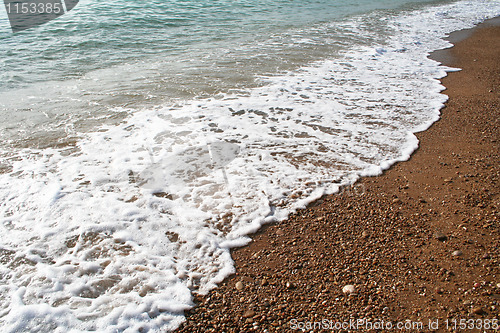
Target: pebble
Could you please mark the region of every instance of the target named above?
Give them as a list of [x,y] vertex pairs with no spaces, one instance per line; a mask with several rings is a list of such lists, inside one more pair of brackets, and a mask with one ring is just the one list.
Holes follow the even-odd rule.
[[369,236],[369,232],[365,230],[365,231],[362,232],[362,238],[368,238]]
[[463,254],[462,251],[458,250],[454,251],[452,253],[453,256],[461,256]]
[[476,314],[477,315],[481,315],[485,313],[483,309],[480,307],[476,307],[472,309],[472,313]]
[[447,240],[448,237],[443,233],[441,232],[437,232],[434,234],[434,238],[440,241],[444,241]]
[[240,281],[239,281],[235,284],[235,288],[239,291],[242,291],[244,288],[244,286],[242,282]]
[[356,289],[354,285],[347,285],[343,287],[342,292],[345,294],[354,294],[356,293]]
[[254,316],[256,315],[254,314],[256,314],[254,310],[247,310],[243,315],[244,318],[250,318]]

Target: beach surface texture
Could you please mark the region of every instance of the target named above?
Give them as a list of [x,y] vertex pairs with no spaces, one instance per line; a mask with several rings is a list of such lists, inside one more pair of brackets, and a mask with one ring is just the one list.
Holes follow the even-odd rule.
[[449,65],[463,70],[451,73],[442,80],[450,99],[442,110],[441,119],[429,129],[417,135],[421,146],[408,161],[396,164],[381,176],[365,178],[336,195],[326,196],[282,222],[266,226],[253,236],[253,241],[246,247],[235,249],[232,253],[237,272],[207,295],[196,297],[197,306],[187,313],[187,320],[177,332],[233,332],[350,331],[465,332],[495,331],[500,325],[500,311],[499,148],[500,26],[488,23],[464,34],[468,37],[440,56]]

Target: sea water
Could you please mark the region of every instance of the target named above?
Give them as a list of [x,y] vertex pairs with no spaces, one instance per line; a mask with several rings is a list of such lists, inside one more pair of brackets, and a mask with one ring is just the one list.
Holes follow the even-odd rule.
[[443,39],[451,32],[469,27],[500,14],[499,0],[426,1],[380,0],[228,1],[194,1],[82,0],[72,11],[44,25],[13,34],[4,11],[0,12],[0,323],[2,332],[163,331],[173,329],[183,320],[183,311],[193,306],[192,293],[205,293],[234,271],[229,249],[249,242],[248,235],[264,224],[285,219],[287,215],[325,194],[336,192],[341,185],[353,184],[360,176],[377,175],[397,161],[407,160],[419,143],[413,133],[424,130],[439,118],[439,110],[447,99],[438,80],[452,70],[426,57],[431,51],[452,46]]

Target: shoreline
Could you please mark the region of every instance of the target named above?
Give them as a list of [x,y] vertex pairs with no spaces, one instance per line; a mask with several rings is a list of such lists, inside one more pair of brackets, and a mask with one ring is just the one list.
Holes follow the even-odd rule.
[[[498,18],[486,22],[473,29],[452,34],[454,48],[436,52],[431,57],[450,66],[462,68],[460,72],[453,72],[441,80],[446,89],[443,93],[450,97],[441,113],[441,118],[425,131],[418,133],[419,147],[407,161],[397,163],[378,177],[366,177],[337,194],[323,197],[284,221],[263,226],[247,246],[231,250],[237,273],[229,277],[205,296],[195,296],[196,307],[186,313],[186,320],[176,332],[285,332],[307,327],[308,323],[319,322],[324,324],[323,329],[337,328],[334,324],[360,320],[367,322],[396,324],[407,320],[416,325],[410,331],[460,331],[459,319],[500,320],[500,288],[499,181],[500,149],[498,140],[500,68],[498,63],[500,27]],[[342,292],[345,285],[354,285],[354,293]]]

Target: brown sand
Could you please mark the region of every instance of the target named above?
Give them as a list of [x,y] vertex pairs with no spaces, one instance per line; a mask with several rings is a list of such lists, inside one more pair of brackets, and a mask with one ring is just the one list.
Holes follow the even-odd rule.
[[[500,27],[483,26],[451,49],[448,59],[464,71],[449,74],[443,81],[450,99],[442,113],[442,118],[428,130],[419,134],[420,148],[409,161],[397,164],[382,176],[366,178],[340,194],[326,197],[282,222],[264,227],[248,246],[233,251],[237,272],[206,296],[197,296],[195,300],[198,305],[187,313],[187,321],[177,332],[289,332],[298,327],[309,328],[315,321],[334,328],[345,322],[344,332],[353,331],[348,325],[350,320],[367,320],[373,325],[390,322],[396,331],[397,322],[409,320],[416,326],[404,332],[429,332],[429,319],[436,331],[481,331],[460,328],[461,320],[475,319],[462,324],[476,327],[496,318],[500,327],[500,308],[499,149]],[[355,294],[344,294],[341,289],[350,284],[355,286]],[[370,331],[364,323],[359,331]],[[317,326],[314,332],[324,331]]]

